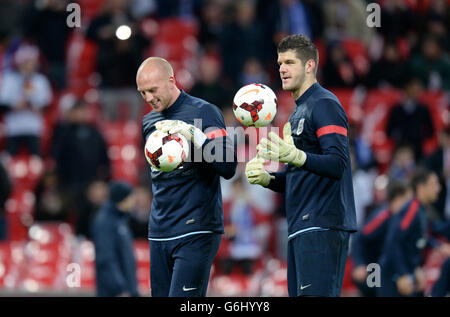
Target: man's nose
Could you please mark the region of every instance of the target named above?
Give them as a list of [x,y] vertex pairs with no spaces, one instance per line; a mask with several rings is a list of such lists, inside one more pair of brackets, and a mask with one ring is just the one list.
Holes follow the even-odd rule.
[[145,92],[145,96],[144,97],[146,98],[144,98],[147,103],[150,103],[153,98],[153,95],[151,93],[147,92]]

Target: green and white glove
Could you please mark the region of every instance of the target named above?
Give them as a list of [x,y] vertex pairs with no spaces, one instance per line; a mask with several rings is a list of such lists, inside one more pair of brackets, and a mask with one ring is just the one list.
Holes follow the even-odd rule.
[[263,138],[257,146],[258,156],[267,160],[271,160],[295,165],[299,167],[303,166],[306,160],[307,156],[303,151],[297,148],[294,144],[293,139],[291,133],[291,126],[288,121],[283,128],[283,140],[274,132],[270,132],[269,135],[270,140]]
[[196,148],[201,148],[201,147],[207,139],[207,137],[201,130],[194,126],[185,122],[178,120],[164,120],[158,121],[155,125],[156,129],[170,134],[179,133],[185,137],[185,138],[193,143]]
[[274,176],[269,174],[264,168],[264,164],[265,160],[257,156],[251,160],[246,164],[245,173],[247,179],[250,184],[257,184],[261,185],[265,187],[269,185],[270,181],[275,178]]

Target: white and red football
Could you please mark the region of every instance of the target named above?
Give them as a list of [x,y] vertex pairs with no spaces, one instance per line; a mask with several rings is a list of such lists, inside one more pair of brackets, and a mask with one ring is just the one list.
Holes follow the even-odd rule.
[[157,130],[155,130],[147,139],[145,146],[145,157],[150,165],[157,170],[165,172],[169,172],[174,170],[181,166],[189,154],[189,144],[185,137],[178,133],[170,134]]
[[264,127],[271,123],[277,112],[277,99],[275,94],[271,88],[263,84],[254,84],[245,85],[236,92],[233,102],[233,109],[236,119],[242,124],[246,126]]

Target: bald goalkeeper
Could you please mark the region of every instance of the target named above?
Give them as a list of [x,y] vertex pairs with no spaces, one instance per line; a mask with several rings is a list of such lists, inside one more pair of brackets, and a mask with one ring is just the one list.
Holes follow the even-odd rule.
[[162,172],[152,169],[151,174],[153,196],[149,224],[151,292],[153,297],[190,297],[206,295],[211,266],[218,249],[224,228],[220,177],[228,179],[234,175],[237,164],[236,154],[226,132],[223,115],[218,107],[204,100],[192,96],[177,87],[172,67],[166,60],[156,57],[150,57],[143,62],[138,70],[136,79],[138,91],[153,110],[143,118],[142,130],[144,142],[155,129],[170,133],[181,133],[191,142],[191,153],[196,152],[195,160],[190,157],[181,167],[170,172]]

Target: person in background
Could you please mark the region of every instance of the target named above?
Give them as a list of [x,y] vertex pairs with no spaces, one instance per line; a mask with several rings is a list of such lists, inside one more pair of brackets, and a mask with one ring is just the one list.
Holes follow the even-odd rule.
[[3,74],[0,86],[0,103],[9,109],[4,118],[6,139],[7,143],[6,148],[10,155],[14,156],[19,153],[21,146],[25,146],[30,154],[36,156],[40,156],[40,138],[43,134],[44,126],[42,115],[42,110],[52,102],[52,93],[49,81],[45,76],[37,71],[39,64],[39,50],[34,46],[23,44],[17,51],[14,56],[14,61],[17,67],[17,71],[7,71]]
[[256,228],[254,219],[254,212],[249,201],[248,195],[242,179],[238,177],[234,181],[232,185],[232,193],[233,197],[230,208],[229,223],[225,230],[227,238],[230,239],[229,252],[229,257],[221,262],[227,274],[231,273],[234,266],[240,266],[245,275],[250,275],[253,271],[254,262],[262,255],[262,247],[258,242],[256,238]]
[[395,149],[391,165],[389,169],[389,177],[395,179],[407,181],[410,181],[416,169],[416,165],[413,147],[407,144],[401,144]]
[[409,184],[397,180],[391,179],[388,186],[388,204],[371,214],[368,220],[363,224],[362,229],[355,234],[352,239],[351,250],[351,257],[354,263],[354,267],[352,271],[352,280],[358,287],[361,293],[365,297],[373,297],[376,295],[375,288],[369,288],[366,283],[367,273],[367,265],[371,263],[376,263],[381,254],[382,248],[389,224],[393,216],[399,212],[406,202],[410,200],[412,196],[412,191]]
[[442,188],[443,189],[440,194],[438,199],[434,205],[435,209],[441,212],[441,216],[446,219],[450,221],[450,126],[448,126],[442,130],[439,135],[439,146],[434,152],[424,159],[424,165],[428,168],[436,173],[439,177]]
[[437,37],[430,35],[426,36],[421,45],[421,52],[414,55],[409,61],[409,70],[413,76],[419,77],[423,82],[425,87],[432,90],[450,90],[450,62],[446,53],[442,48],[442,46]]
[[[423,260],[423,249],[428,245],[435,247],[442,247],[437,242],[429,237],[427,230],[428,224],[426,208],[436,200],[441,188],[436,174],[426,169],[421,168],[416,171],[411,181],[414,193],[414,197],[407,203],[390,222],[387,232],[382,252],[378,262],[381,268],[381,287],[377,288],[377,296],[382,297],[419,296],[423,293],[425,286],[425,280],[423,271],[421,267]],[[442,248],[448,248],[445,244]]]
[[95,249],[95,261],[97,293],[98,297],[127,296],[140,296],[137,289],[136,270],[136,266],[134,254],[132,235],[128,226],[128,215],[135,207],[135,197],[132,186],[126,182],[120,181],[115,181],[110,184],[109,191],[109,199],[100,209],[95,217],[91,230]]
[[214,57],[205,55],[206,56],[201,57],[199,64],[199,80],[195,84],[190,91],[191,94],[205,100],[207,100],[213,104],[218,106],[222,110],[226,107],[231,107],[232,103],[232,98],[231,94],[224,86],[220,78],[221,70],[220,62],[216,59]]
[[75,218],[76,228],[77,235],[89,236],[88,232],[82,224],[86,223],[88,215],[84,206],[86,199],[86,189],[93,180],[98,180],[108,181],[111,173],[106,143],[98,128],[90,123],[89,119],[87,106],[84,100],[79,99],[72,102],[66,111],[64,119],[55,127],[52,139],[51,153],[56,165],[55,169],[61,188],[68,200],[69,213]]
[[[103,117],[109,120],[120,120],[123,116],[120,110],[121,105],[126,104],[128,107],[128,120],[139,120],[141,115],[142,105],[142,101],[136,93],[134,88],[135,80],[135,72],[139,65],[142,55],[142,51],[150,43],[141,35],[138,24],[130,14],[127,0],[111,0],[104,2],[104,8],[100,15],[94,18],[89,25],[86,32],[86,38],[93,41],[98,44],[97,62],[97,71],[100,76],[100,94],[99,94]],[[117,35],[117,29],[122,26],[128,26],[131,30],[130,38],[125,39],[119,39]]]
[[411,77],[406,83],[404,87],[404,96],[402,101],[398,104],[394,105],[388,117],[388,122],[386,128],[386,132],[389,137],[392,138],[396,145],[407,143],[411,144],[413,147],[416,160],[422,159],[422,147],[425,140],[433,136],[434,128],[430,112],[427,106],[419,101],[419,97],[423,90],[422,81],[416,77]]
[[66,0],[37,0],[31,2],[25,13],[23,24],[24,32],[25,37],[35,42],[39,47],[46,60],[47,66],[47,72],[53,87],[58,90],[64,89],[66,85],[66,49],[69,37],[74,29],[67,26],[67,19],[68,14],[66,9],[70,1]]

